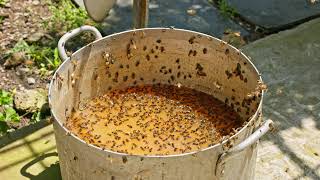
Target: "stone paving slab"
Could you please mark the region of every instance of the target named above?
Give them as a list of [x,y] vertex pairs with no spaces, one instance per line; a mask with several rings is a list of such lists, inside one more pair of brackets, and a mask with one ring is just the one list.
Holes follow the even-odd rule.
[[[236,11],[250,21],[255,24],[261,26],[265,28],[276,28],[316,15],[320,15],[320,4],[318,0],[226,0],[231,7],[235,8]],[[313,1],[316,3],[310,3]]]
[[[168,27],[173,26],[179,28],[193,30],[212,35],[218,37],[222,37],[224,31],[229,28],[235,31],[240,31],[242,35],[246,35],[249,33],[240,26],[229,19],[222,16],[216,8],[209,4],[207,0],[150,0],[149,9],[149,27]],[[132,4],[133,0],[118,0],[116,4],[109,14],[104,23],[102,23],[103,29],[105,35],[130,29],[132,29],[133,24],[132,11]],[[187,10],[191,8],[196,11],[196,15],[188,15]]]
[[259,146],[256,179],[320,179],[320,50],[320,18],[303,24],[292,30],[284,31],[249,44],[243,48],[244,52],[249,55],[254,63],[260,71],[265,82],[268,84],[269,88],[264,100],[264,116],[271,119],[275,122],[278,129],[278,133],[269,134],[264,138]]
[[40,180],[57,180],[61,179],[60,171],[56,149],[55,142],[52,125],[51,125],[37,131],[34,133],[29,135],[24,138],[14,142],[0,149],[0,180],[21,180],[25,179]]

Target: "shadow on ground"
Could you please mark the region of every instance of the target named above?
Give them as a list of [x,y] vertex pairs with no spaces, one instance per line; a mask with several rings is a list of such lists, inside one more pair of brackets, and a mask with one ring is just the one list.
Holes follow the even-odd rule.
[[[35,132],[31,133],[29,128],[25,128],[21,129],[17,135],[2,137],[3,143],[8,145],[0,147],[0,179],[8,180],[23,179],[36,179],[51,180],[61,179],[60,171],[58,162],[59,160],[57,155],[54,135],[52,125],[50,125],[43,128],[39,129]],[[17,139],[17,137],[21,137]]]
[[30,167],[31,169],[33,165],[47,158],[52,156],[56,156],[57,158],[58,154],[55,152],[51,153],[44,154],[34,159],[22,167],[20,171],[21,175],[30,179],[31,180],[62,180],[61,176],[60,167],[58,162],[55,163],[50,165],[50,166],[45,168],[43,171],[36,175],[29,173],[28,170]]

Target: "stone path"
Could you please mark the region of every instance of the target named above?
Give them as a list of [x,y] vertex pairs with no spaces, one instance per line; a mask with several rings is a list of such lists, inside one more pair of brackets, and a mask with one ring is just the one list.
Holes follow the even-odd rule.
[[[249,33],[240,26],[231,20],[227,18],[222,16],[216,8],[209,4],[207,0],[176,0],[174,1],[170,0],[150,0],[149,9],[149,27],[168,27],[173,26],[179,28],[193,30],[212,35],[219,37],[222,37],[224,30],[231,29],[235,31],[240,31],[242,35],[246,35]],[[118,0],[117,3],[111,11],[109,15],[106,19],[103,25],[104,34],[107,35],[112,33],[126,30],[131,29],[133,24],[132,13],[132,4],[133,0]],[[187,9],[191,9],[195,10],[195,15],[191,15],[187,13]]]
[[[154,27],[165,26],[163,27],[175,26],[178,28],[182,28],[194,30],[220,37],[225,30],[229,28],[241,32],[244,36],[250,33],[237,24],[230,20],[230,17],[223,17],[217,8],[208,3],[210,1],[225,2],[226,8],[231,7],[247,21],[255,26],[261,27],[269,31],[276,31],[284,29],[293,25],[302,23],[320,16],[320,0],[261,0],[259,1],[253,0],[178,0],[174,1],[168,0],[150,0],[150,4],[149,8],[150,14],[150,19],[149,26]],[[133,0],[117,0],[117,2],[113,9],[111,10],[110,15],[105,21],[104,32],[108,34],[129,29],[132,27],[132,4]],[[187,14],[187,9],[192,9],[196,10],[196,14],[192,16]],[[83,0],[75,0],[73,1],[81,7],[84,7]]]
[[273,28],[279,28],[286,25],[293,23],[300,20],[314,16],[320,16],[320,5],[319,1],[315,0],[240,0],[226,0],[231,7],[235,8],[236,11],[248,20],[253,23],[259,26],[270,29]]
[[279,131],[264,138],[259,146],[256,179],[320,179],[320,69],[320,35],[320,18],[307,23],[303,24],[292,30],[285,31],[254,42],[244,47],[244,52],[250,56],[255,64],[262,74],[263,79],[268,84],[269,89],[264,100],[264,116],[271,119],[275,122]]

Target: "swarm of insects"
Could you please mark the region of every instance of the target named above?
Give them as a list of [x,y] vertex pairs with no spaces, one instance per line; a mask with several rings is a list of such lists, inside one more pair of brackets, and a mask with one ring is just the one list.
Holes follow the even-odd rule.
[[163,85],[159,84],[157,85],[150,85],[130,87],[122,90],[114,90],[93,99],[83,108],[75,112],[67,121],[67,128],[73,133],[87,142],[108,150],[137,155],[161,155],[178,154],[195,151],[208,147],[214,144],[219,143],[223,136],[226,136],[231,133],[237,128],[242,126],[243,121],[240,117],[234,110],[212,96],[183,86]]

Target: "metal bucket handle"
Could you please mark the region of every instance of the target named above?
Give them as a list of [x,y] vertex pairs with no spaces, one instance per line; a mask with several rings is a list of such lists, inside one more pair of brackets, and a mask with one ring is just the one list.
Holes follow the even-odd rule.
[[[271,120],[267,120],[263,125],[243,141],[236,146],[222,153],[219,157],[216,163],[215,172],[216,177],[220,177],[224,174],[224,170],[225,164],[226,162],[234,157],[240,152],[241,152],[255,143],[265,134],[270,130],[273,129],[273,121]],[[61,37],[58,43],[58,48],[59,54],[63,61],[67,60],[70,57],[68,57],[64,48],[65,43],[72,38],[84,31],[88,31],[92,32],[95,36],[97,40],[101,38],[102,38],[102,36],[100,32],[94,27],[90,26],[82,26],[80,27],[70,31]]]
[[88,26],[86,25],[72,30],[63,35],[59,40],[58,44],[58,48],[59,54],[62,60],[64,61],[68,59],[68,55],[67,55],[64,47],[66,42],[72,38],[76,36],[82,32],[87,31],[91,32],[95,35],[96,39],[97,40],[102,38],[102,36],[98,29],[92,26]]
[[236,146],[228,150],[220,155],[217,161],[215,172],[216,176],[219,177],[224,174],[224,166],[226,161],[227,161],[236,155],[240,152],[244,150],[248,147],[255,143],[265,134],[270,130],[273,129],[273,121],[269,119],[268,119],[263,125],[247,138]]
[[42,161],[47,158],[50,157],[54,156],[58,157],[58,153],[56,152],[52,152],[50,153],[44,154],[36,158],[29,162],[21,168],[20,172],[21,174],[22,175],[31,179],[38,177],[36,176],[38,175],[34,175],[28,172],[27,170],[34,165],[35,165],[41,161]]

